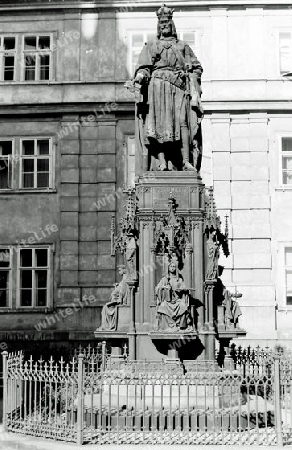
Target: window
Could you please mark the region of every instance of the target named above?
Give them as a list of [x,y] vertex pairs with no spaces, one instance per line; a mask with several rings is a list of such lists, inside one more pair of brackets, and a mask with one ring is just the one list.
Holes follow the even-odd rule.
[[57,48],[53,41],[53,33],[41,35],[17,35],[12,36],[4,35],[0,35],[0,81],[4,82],[21,81],[27,82],[36,81],[49,81],[53,79],[53,50]]
[[15,62],[16,58],[15,54],[16,44],[16,38],[13,36],[1,36],[0,39],[0,81],[13,81],[15,76]]
[[44,139],[23,139],[21,142],[21,160],[20,169],[21,173],[20,180],[20,187],[26,189],[43,189],[52,187],[52,143],[50,138],[46,138]]
[[[155,39],[156,33],[151,32],[146,30],[147,31],[139,31],[131,32],[129,36],[129,46],[130,50],[129,55],[130,55],[129,60],[129,69],[132,77],[134,76],[135,70],[138,60],[141,51],[144,44],[148,41]],[[196,31],[183,31],[178,33],[178,39],[182,40],[188,44],[189,44],[193,51],[197,54],[197,46]]]
[[281,142],[281,158],[282,180],[282,184],[285,185],[292,185],[292,137],[282,137]]
[[11,252],[9,248],[0,248],[0,308],[5,308],[10,306],[10,288],[11,268]]
[[11,140],[0,140],[0,189],[11,189],[12,177],[12,168],[13,148],[13,141]]
[[50,278],[49,259],[49,248],[28,248],[22,249],[19,250],[19,307],[44,307],[48,306],[49,296],[49,282]]
[[292,305],[292,247],[285,247],[285,257],[284,255],[285,263],[285,295],[286,305]]
[[288,31],[283,31],[279,33],[279,61],[280,71],[281,75],[292,71],[292,32]]
[[137,65],[139,56],[143,46],[146,42],[156,37],[156,33],[154,33],[149,31],[146,31],[142,32],[135,32],[131,33],[130,38],[130,66],[131,74],[134,75],[136,66]]
[[23,41],[23,60],[24,74],[23,79],[26,81],[31,81],[50,80],[51,76],[51,36],[47,35],[39,35],[35,36],[24,36]]

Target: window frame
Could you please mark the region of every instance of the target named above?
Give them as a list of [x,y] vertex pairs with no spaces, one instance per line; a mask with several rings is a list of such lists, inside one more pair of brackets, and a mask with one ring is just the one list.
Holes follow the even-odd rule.
[[283,262],[284,274],[283,293],[283,303],[285,306],[286,307],[290,307],[292,310],[292,304],[290,305],[287,304],[287,294],[286,275],[289,270],[292,274],[292,266],[286,265],[286,260],[285,262],[286,256],[286,251],[287,249],[291,249],[292,251],[292,243],[291,241],[290,245],[284,245],[283,248]]
[[277,50],[278,70],[278,75],[282,78],[284,74],[288,72],[286,70],[285,72],[281,70],[281,47],[280,42],[281,42],[280,38],[280,34],[283,33],[290,33],[290,37],[291,41],[290,43],[291,61],[291,66],[290,71],[292,71],[292,28],[283,28],[277,30]]
[[[16,79],[16,70],[18,41],[18,37],[16,34],[10,33],[4,33],[0,35],[0,81],[4,83],[10,83],[15,81]],[[6,53],[10,54],[6,56],[13,56],[14,58],[14,63],[13,80],[4,80],[4,59],[6,55]],[[4,48],[2,48],[3,44],[4,38],[14,38],[15,40],[15,46],[13,50],[4,50]]]
[[[21,51],[20,60],[20,81],[27,83],[47,83],[53,80],[53,69],[54,71],[53,62],[53,56],[54,36],[52,32],[46,33],[21,33]],[[25,38],[30,37],[36,38],[36,42],[38,43],[40,37],[50,37],[50,50],[25,50]],[[35,80],[25,80],[25,53],[29,54],[33,54],[32,53],[36,55],[35,76]],[[44,80],[40,79],[40,73],[39,68],[40,70],[39,57],[41,55],[45,55],[49,54],[50,58],[49,71],[49,78]]]
[[[0,135],[0,142],[7,141],[11,141],[12,143],[12,149],[11,158],[7,157],[8,161],[8,173],[9,171],[9,165],[11,168],[11,187],[9,188],[1,188],[0,186],[0,193],[3,192],[10,192],[14,190],[15,190],[14,179],[14,174],[15,172],[14,165],[17,159],[16,160],[15,153],[15,140],[14,138],[4,137],[2,138]],[[0,154],[0,159],[6,158],[1,155]],[[0,174],[1,176],[1,172],[0,170]]]
[[292,311],[292,305],[287,305],[286,298],[286,275],[285,252],[286,248],[292,248],[292,241],[278,241],[275,246],[276,255],[275,266],[274,271],[275,269],[275,274],[276,302],[278,311]]
[[[55,144],[51,136],[28,136],[20,138],[19,157],[19,190],[24,191],[50,191],[54,189],[55,182],[55,178],[54,174],[55,170]],[[31,159],[35,160],[38,158],[43,159],[49,159],[49,186],[45,187],[37,187],[37,174],[39,172],[35,168],[36,163],[34,163],[34,187],[24,187],[22,179],[23,171],[22,169],[23,165],[23,159]],[[34,153],[36,148],[37,141],[48,140],[49,142],[49,155],[43,155],[43,158],[39,155],[36,154],[32,155],[23,155],[23,141],[34,141]]]
[[[21,246],[17,247],[17,255],[16,276],[17,280],[16,285],[16,309],[33,311],[34,310],[45,310],[52,307],[53,302],[52,299],[53,285],[53,281],[51,276],[53,272],[53,245],[30,245],[25,247]],[[36,291],[35,276],[33,276],[32,289],[32,306],[21,306],[21,270],[23,270],[21,263],[21,250],[32,250],[32,261],[35,262],[35,251],[39,249],[42,250],[47,249],[48,264],[46,268],[47,272],[47,304],[44,306],[38,306],[35,304],[36,298]],[[38,269],[35,265],[24,270],[31,270],[34,272]]]
[[[283,153],[282,139],[285,138],[291,138],[292,140],[292,134],[291,132],[289,133],[280,133],[282,134],[278,136],[278,153],[279,167],[278,178],[279,182],[278,184],[282,190],[291,190],[292,188],[292,183],[290,184],[285,184],[283,178],[283,165],[282,160],[284,152]],[[290,151],[285,153],[287,156],[291,156],[292,159],[292,149],[290,153]],[[291,171],[292,173],[292,168]]]
[[[126,136],[125,149],[125,167],[124,182],[125,188],[131,187],[135,187],[136,169],[136,154],[135,156],[136,150],[135,135],[128,135]],[[131,157],[133,162],[134,159],[134,170],[133,172],[130,170],[131,166],[129,162]],[[131,183],[129,182],[131,177],[131,173],[133,173],[134,173],[134,177]],[[130,153],[130,149],[134,149],[134,153]]]
[[8,306],[4,307],[5,306],[0,306],[0,310],[7,311],[7,310],[12,308],[12,276],[13,266],[12,251],[12,247],[8,245],[0,245],[0,250],[9,250],[9,266],[8,268],[0,267],[0,271],[9,270],[8,290]]

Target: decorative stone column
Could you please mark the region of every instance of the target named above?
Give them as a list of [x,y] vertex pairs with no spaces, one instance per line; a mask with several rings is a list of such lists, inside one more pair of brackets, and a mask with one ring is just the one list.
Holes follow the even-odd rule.
[[130,320],[128,336],[129,336],[129,359],[131,360],[135,360],[136,358],[136,327],[135,322],[136,324],[135,313],[135,298],[136,298],[135,294],[137,285],[137,281],[135,280],[127,280],[127,283],[129,287],[130,295],[129,293],[130,301]]
[[198,328],[199,332],[205,325],[205,322],[208,320],[206,316],[207,304],[206,306],[205,300],[203,286],[204,260],[202,255],[203,245],[203,227],[202,222],[197,219],[191,223],[192,229],[192,238],[194,250],[192,254],[193,265],[192,263],[193,277],[193,283],[195,287],[196,291],[196,298],[202,302],[202,305],[199,309],[198,322]]
[[155,247],[152,245],[150,248],[150,306],[154,306],[156,305],[155,290],[155,267],[156,263],[155,258]]
[[192,277],[192,272],[193,274],[192,267],[192,258],[193,248],[192,244],[188,244],[186,245],[185,254],[185,264],[187,269],[185,275],[185,283],[188,288],[190,288],[193,286]]
[[216,280],[206,280],[204,285],[205,291],[205,304],[207,311],[206,316],[206,320],[205,324],[207,333],[206,340],[206,355],[207,359],[213,360],[215,356],[215,338],[214,315],[214,304],[213,293],[214,287],[216,283]]

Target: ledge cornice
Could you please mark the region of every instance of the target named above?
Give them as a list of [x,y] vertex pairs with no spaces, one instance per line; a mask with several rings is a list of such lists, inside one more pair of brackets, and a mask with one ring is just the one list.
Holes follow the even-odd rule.
[[[43,11],[47,11],[51,12],[59,10],[64,12],[72,10],[78,12],[85,11],[89,11],[101,9],[112,9],[118,12],[130,12],[148,9],[157,9],[161,4],[160,0],[137,0],[132,1],[126,0],[118,0],[114,1],[104,0],[98,0],[94,1],[90,0],[65,0],[60,1],[56,0],[51,1],[47,0],[0,0],[0,13],[23,12],[37,13]],[[291,0],[200,0],[168,0],[167,5],[175,7],[189,9],[205,9],[224,8],[241,9],[257,7],[271,9],[269,8],[281,9],[292,8]]]

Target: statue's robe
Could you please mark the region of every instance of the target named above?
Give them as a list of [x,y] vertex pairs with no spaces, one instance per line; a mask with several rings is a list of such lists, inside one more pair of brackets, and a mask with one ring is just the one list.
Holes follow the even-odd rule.
[[141,72],[146,78],[150,79],[148,90],[148,100],[149,110],[147,114],[144,131],[144,137],[146,145],[149,143],[149,139],[154,138],[158,143],[173,142],[181,139],[180,123],[185,120],[188,124],[189,128],[194,127],[190,131],[193,136],[195,135],[198,127],[197,121],[191,120],[190,100],[189,91],[189,81],[185,74],[186,70],[186,62],[191,66],[191,70],[199,80],[202,72],[201,65],[189,45],[182,41],[178,40],[174,37],[166,38],[162,37],[146,44],[142,50],[138,62],[136,73]]
[[[188,297],[186,293],[186,289],[185,284],[181,276],[174,277],[168,276],[164,276],[157,285],[155,290],[158,302],[157,310],[158,328],[159,331],[181,329],[186,328],[190,323],[188,307]],[[182,292],[177,293],[178,289]]]
[[232,297],[231,293],[227,290],[225,290],[224,297],[224,301],[223,303],[225,307],[225,317],[226,321],[229,326],[232,324],[232,327],[236,328],[239,318],[242,314],[240,307],[237,301],[235,301]]
[[207,250],[208,260],[206,272],[206,279],[209,280],[216,279],[218,275],[218,260],[220,255],[219,250],[218,244],[216,243],[210,238],[207,242]]
[[118,306],[122,304],[127,303],[127,297],[129,292],[129,288],[126,280],[126,276],[124,275],[122,280],[115,288],[111,294],[110,301],[103,306],[101,317],[101,325],[100,329],[106,331],[116,331],[118,323]]

